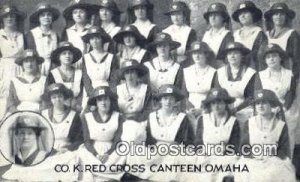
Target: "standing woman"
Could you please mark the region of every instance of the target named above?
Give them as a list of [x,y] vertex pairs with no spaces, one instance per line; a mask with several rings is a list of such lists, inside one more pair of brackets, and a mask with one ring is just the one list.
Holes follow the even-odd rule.
[[263,57],[268,67],[264,70],[259,72],[258,77],[256,84],[256,89],[267,89],[273,91],[277,96],[282,105],[285,112],[285,117],[287,126],[289,130],[289,134],[290,148],[292,156],[293,156],[293,152],[295,144],[296,130],[299,120],[300,115],[299,110],[299,105],[295,99],[296,87],[297,87],[296,80],[291,70],[284,68],[283,65],[285,61],[288,57],[279,45],[275,44],[269,44],[265,50]]
[[281,103],[275,93],[270,90],[264,90],[258,90],[255,94],[254,100],[255,108],[257,114],[249,119],[246,123],[241,134],[241,146],[249,146],[253,147],[259,145],[259,146],[272,145],[276,146],[269,150],[266,154],[256,155],[259,153],[251,153],[248,155],[242,154],[244,155],[236,165],[242,164],[247,166],[249,173],[234,173],[235,181],[243,182],[250,181],[262,181],[266,182],[279,181],[283,181],[296,182],[295,176],[295,172],[292,165],[290,157],[290,153],[288,132],[288,128],[284,120],[278,117],[274,110],[277,107],[281,107]]
[[[91,21],[92,15],[96,13],[96,7],[92,5],[81,1],[77,3],[75,0],[72,4],[63,11],[63,15],[67,23],[67,26],[62,35],[62,40],[70,42],[79,49],[80,49],[83,55],[89,51],[89,46],[82,40],[82,36],[86,35],[86,34],[91,26]],[[81,62],[78,63],[79,68],[81,63]]]
[[44,62],[41,66],[41,74],[47,76],[52,68],[53,66],[51,62],[50,56],[53,50],[57,48],[59,40],[58,34],[53,29],[52,24],[59,18],[60,14],[59,10],[46,3],[41,3],[37,5],[35,12],[30,16],[30,21],[32,29],[30,31],[26,36],[26,44],[27,48],[36,50],[39,55],[44,58]]
[[22,72],[20,66],[13,62],[18,58],[20,54],[24,49],[24,38],[23,34],[19,31],[20,27],[23,23],[23,21],[26,17],[25,13],[20,11],[13,6],[7,5],[2,5],[0,12],[0,21],[1,25],[0,34],[0,89],[0,118],[2,118],[6,112],[7,104],[7,98],[9,94],[9,86],[12,78],[18,75]]
[[83,65],[83,75],[84,89],[82,105],[84,109],[87,102],[88,97],[93,91],[96,87],[106,85],[106,86],[115,87],[117,81],[115,77],[118,66],[117,60],[113,54],[108,52],[103,48],[104,44],[111,41],[110,37],[102,28],[95,26],[91,27],[86,35],[82,37],[84,41],[90,45],[92,49],[92,51],[84,55],[83,60],[84,60]]
[[[228,44],[226,48],[224,49],[223,54],[226,59],[227,64],[217,70],[217,75],[215,81],[215,87],[220,87],[224,89],[228,92],[230,96],[235,98],[235,102],[231,105],[231,109],[238,111],[243,108],[244,105],[253,97],[254,91],[255,75],[256,71],[248,66],[247,62],[244,58],[249,54],[250,50],[245,47],[241,44],[236,42],[233,42]],[[242,110],[240,113],[237,113],[237,116],[240,121],[244,121],[248,119],[248,114],[253,112],[245,112],[248,110],[244,110],[245,114]]]
[[152,58],[150,54],[147,50],[142,48],[145,44],[145,39],[139,32],[137,28],[133,25],[127,25],[123,27],[121,31],[114,36],[114,40],[122,46],[119,47],[121,47],[117,55],[119,67],[126,61],[132,59],[134,59],[140,63],[145,63],[143,62],[148,61]]
[[[82,123],[83,129],[84,139],[85,143],[78,149],[78,153],[81,160],[83,164],[92,164],[96,163],[99,164],[104,165],[108,168],[112,165],[122,165],[124,162],[124,158],[122,156],[118,156],[115,152],[116,144],[120,140],[120,136],[122,132],[122,126],[123,120],[118,111],[116,111],[117,97],[107,86],[101,86],[96,88],[90,97],[88,101],[88,106],[94,106],[97,108],[93,111],[86,111],[83,115]],[[119,181],[124,172],[120,172],[122,171],[115,172],[107,170],[109,172],[84,172],[82,181],[86,181],[101,180],[105,181],[114,180]]]
[[51,102],[51,107],[46,109],[41,112],[44,117],[49,121],[53,129],[55,139],[54,142],[54,149],[60,152],[71,151],[76,150],[83,140],[81,121],[78,113],[70,108],[70,107],[64,104],[70,98],[72,98],[73,94],[71,90],[67,89],[63,84],[59,83],[55,83],[48,86],[44,95],[43,94],[43,98],[47,102]]
[[134,25],[138,30],[144,37],[146,40],[143,44],[147,45],[154,40],[155,36],[159,31],[159,29],[157,25],[153,23],[153,8],[154,8],[153,4],[148,1],[150,0],[131,0],[133,1],[129,1],[129,4],[127,10],[128,22],[126,23]]
[[262,29],[259,25],[260,22],[261,24],[262,16],[262,11],[256,7],[256,6],[253,2],[249,1],[245,1],[245,2],[240,3],[235,11],[234,11],[232,15],[232,19],[239,23],[242,27],[234,31],[233,37],[234,35],[234,41],[242,44],[252,52],[249,54],[250,64],[255,70],[259,71],[264,70],[265,66],[261,60],[262,49],[267,45],[267,38]]
[[173,24],[167,27],[167,28],[162,31],[171,35],[171,36],[173,40],[178,42],[181,44],[179,48],[177,48],[175,53],[174,54],[174,58],[176,62],[183,65],[184,66],[188,65],[186,55],[186,51],[189,50],[193,41],[197,40],[197,38],[196,31],[191,28],[190,25],[190,10],[186,3],[182,1],[176,1],[171,4],[168,11],[164,14],[170,16],[172,23]]
[[224,59],[221,54],[224,50],[229,42],[232,42],[234,39],[232,33],[230,32],[231,26],[230,28],[231,21],[227,9],[225,5],[221,3],[213,3],[208,7],[207,11],[203,15],[206,21],[209,25],[209,29],[205,32],[203,37],[202,40],[203,42],[207,43],[214,53],[216,57],[216,59],[212,64],[212,65],[215,69],[219,68],[224,64],[223,59]]
[[180,47],[180,43],[172,40],[171,36],[169,34],[165,33],[158,33],[155,38],[153,42],[149,44],[149,48],[153,48],[155,49],[157,53],[157,57],[154,58],[150,61],[144,63],[144,65],[148,68],[149,72],[149,81],[152,91],[158,91],[159,87],[165,84],[170,84],[174,85],[178,88],[182,87],[183,76],[183,72],[182,67],[171,58],[171,51],[176,49],[176,48]]
[[292,22],[295,17],[295,12],[288,7],[286,3],[276,3],[264,14],[266,25],[267,30],[266,34],[268,38],[268,43],[272,43],[277,44],[286,52],[289,58],[283,64],[285,68],[292,70],[294,75],[298,78],[299,72],[299,60],[300,54],[299,47],[300,45],[299,36],[295,29],[291,28]]
[[[213,85],[213,81],[216,73],[216,69],[212,68],[209,64],[213,61],[214,57],[213,53],[210,49],[207,44],[203,42],[196,41],[192,43],[191,49],[188,52],[194,64],[188,67],[183,69],[184,76],[184,80],[183,89],[186,90],[188,97],[186,100],[186,110],[188,114],[193,120],[190,121],[195,121],[202,113],[202,102],[206,97]],[[193,122],[196,125],[193,125],[195,131],[197,127],[195,122]]]
[[73,92],[73,97],[68,100],[68,104],[67,105],[72,107],[74,109],[79,112],[81,111],[81,105],[83,89],[82,71],[81,70],[74,67],[74,63],[76,63],[81,57],[81,52],[78,48],[74,47],[71,43],[67,42],[61,42],[58,47],[58,48],[53,51],[51,55],[51,59],[52,63],[56,64],[58,66],[50,72],[47,79],[49,84],[55,83],[59,83],[63,84],[69,89]]
[[[120,25],[119,27],[120,19],[120,15],[121,13],[117,5],[114,0],[100,0],[99,8],[97,9],[99,9],[100,25],[105,31],[106,33],[110,35],[110,37],[114,37],[121,29]],[[111,41],[104,44],[104,50],[112,53],[116,53],[117,51],[117,45],[115,42]]]

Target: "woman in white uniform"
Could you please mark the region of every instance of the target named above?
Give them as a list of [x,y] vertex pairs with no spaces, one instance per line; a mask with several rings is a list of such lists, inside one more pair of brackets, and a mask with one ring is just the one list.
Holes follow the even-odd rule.
[[123,174],[123,172],[113,172],[108,168],[112,165],[120,165],[124,164],[126,158],[118,155],[113,151],[115,151],[116,143],[120,141],[120,137],[122,133],[122,128],[123,120],[118,111],[116,111],[117,97],[107,86],[100,86],[95,89],[88,102],[89,106],[93,106],[97,108],[93,111],[87,110],[83,115],[82,123],[83,129],[84,139],[85,143],[78,150],[78,154],[81,160],[83,165],[88,164],[98,164],[105,165],[108,169],[104,172],[87,172],[83,173],[82,181],[107,181],[114,180],[119,181]]
[[216,60],[212,63],[212,66],[217,69],[221,67],[224,63],[223,61],[224,57],[221,55],[225,48],[228,43],[233,41],[233,36],[231,32],[231,22],[230,17],[227,10],[226,5],[225,5],[221,3],[214,3],[209,6],[207,10],[203,15],[206,21],[209,26],[209,28],[204,34],[202,38],[202,41],[208,44],[208,45],[212,50],[216,56]]
[[[100,2],[98,5],[98,11],[100,19],[100,27],[103,28],[106,33],[110,35],[111,38],[115,36],[121,29],[120,25],[119,27],[120,19],[120,15],[121,13],[117,5],[114,0],[100,0]],[[103,45],[105,51],[107,51],[111,53],[115,53],[118,51],[116,42],[112,41],[108,42]]]
[[232,19],[240,24],[241,28],[235,30],[233,35],[234,37],[234,41],[243,44],[247,48],[251,50],[251,52],[248,56],[248,59],[250,59],[250,66],[258,71],[264,70],[265,66],[261,60],[261,56],[263,49],[267,44],[267,38],[260,25],[262,20],[262,11],[258,8],[256,6],[253,2],[249,1],[245,1],[238,4],[236,9],[232,15]]
[[270,148],[266,154],[258,153],[251,153],[251,149],[246,152],[249,152],[249,156],[244,153],[238,164],[246,164],[249,170],[249,173],[234,173],[235,181],[243,182],[246,181],[261,181],[265,182],[280,181],[284,181],[295,182],[295,171],[292,165],[290,157],[289,139],[288,132],[288,128],[284,120],[283,120],[272,110],[277,107],[282,107],[280,102],[275,93],[270,90],[264,90],[258,90],[255,94],[254,100],[256,115],[249,119],[243,129],[241,137],[241,146],[246,145],[254,147],[254,145],[259,145],[264,148],[268,145],[276,145]]
[[236,111],[237,117],[240,121],[246,121],[252,112],[252,108],[244,108],[253,96],[254,92],[254,88],[255,78],[256,71],[250,67],[249,67],[245,57],[249,54],[250,50],[245,47],[240,43],[236,42],[232,42],[227,45],[228,46],[224,49],[223,54],[226,59],[227,64],[217,70],[217,74],[216,78],[214,82],[215,87],[220,87],[227,90],[230,96],[236,99],[234,103],[230,106],[233,111]]
[[20,11],[13,6],[9,5],[2,5],[0,12],[0,21],[3,26],[1,26],[0,33],[0,81],[0,119],[2,119],[7,110],[7,99],[9,92],[9,86],[12,78],[19,75],[22,71],[20,66],[14,63],[15,60],[24,49],[24,38],[23,34],[19,31],[20,27],[23,23],[23,21],[26,17],[24,13]]
[[293,152],[295,144],[296,136],[296,129],[299,124],[299,104],[295,100],[296,85],[296,81],[292,71],[287,69],[282,66],[288,57],[279,45],[275,44],[269,44],[265,50],[263,57],[268,67],[264,70],[259,72],[256,85],[256,89],[267,89],[273,91],[277,96],[283,107],[285,114],[286,123],[289,130],[289,134],[290,148],[292,156],[293,156]]
[[54,31],[53,27],[53,23],[59,18],[60,14],[59,10],[44,2],[38,4],[34,12],[31,14],[30,19],[31,29],[27,35],[25,36],[26,40],[26,48],[35,49],[39,55],[44,58],[44,62],[41,66],[41,74],[47,76],[52,68],[51,60],[50,58],[52,51],[56,49],[58,45],[59,40],[58,33]]
[[186,3],[182,1],[176,1],[170,4],[169,10],[164,14],[170,16],[172,23],[173,24],[167,27],[167,28],[162,31],[171,35],[171,36],[173,40],[178,42],[181,44],[179,48],[175,49],[173,54],[175,61],[185,67],[189,65],[186,55],[186,51],[190,49],[193,41],[197,40],[197,38],[196,31],[190,27],[190,10]]
[[43,58],[38,56],[34,50],[28,49],[21,54],[23,55],[14,62],[23,68],[23,74],[17,77],[12,79],[10,86],[9,95],[8,100],[9,98],[8,112],[12,113],[13,112],[23,110],[27,110],[39,112],[42,108],[42,101],[41,97],[47,85],[46,81],[46,77],[40,74],[38,66],[43,62]]
[[299,48],[300,44],[299,42],[300,40],[299,35],[296,30],[292,28],[292,21],[295,17],[295,12],[288,7],[286,3],[274,3],[268,11],[264,13],[265,20],[267,30],[266,34],[268,38],[268,43],[272,43],[277,44],[288,54],[289,59],[285,60],[283,64],[285,68],[292,70],[294,75],[298,78],[299,72],[299,59],[300,55]]
[[[91,23],[91,19],[93,15],[97,12],[97,9],[95,5],[92,5],[83,1],[72,1],[72,3],[63,11],[63,15],[67,23],[67,27],[65,29],[62,34],[62,41],[66,41],[70,42],[76,47],[81,50],[82,54],[86,54],[89,50],[89,46],[82,40],[82,36],[86,35],[88,31],[88,29],[92,26]],[[81,61],[77,63],[78,68],[79,67],[81,66]]]
[[165,84],[172,84],[178,87],[180,89],[182,85],[183,75],[182,67],[171,57],[171,51],[176,49],[176,48],[180,47],[180,43],[172,40],[171,36],[169,34],[165,33],[158,33],[155,38],[153,42],[149,44],[149,48],[155,49],[157,53],[157,57],[155,57],[150,61],[144,63],[144,65],[148,68],[149,72],[149,83],[151,88],[154,92],[158,90],[160,86],[164,85]]
[[61,83],[56,83],[49,85],[43,97],[44,100],[51,103],[51,107],[48,108],[42,111],[41,113],[49,122],[53,129],[55,139],[54,140],[54,149],[59,152],[73,151],[77,149],[79,145],[83,142],[83,136],[82,131],[81,120],[78,113],[65,104],[68,99],[73,97],[73,94],[71,90],[67,88]]
[[214,60],[214,55],[213,53],[206,43],[197,41],[192,43],[191,49],[187,52],[190,56],[194,64],[188,67],[183,69],[184,76],[183,89],[187,93],[188,97],[186,99],[185,109],[193,124],[194,131],[196,131],[197,126],[196,119],[201,115],[203,111],[202,102],[206,97],[213,85],[213,81],[216,73],[216,69],[210,66],[210,63]]
[[87,34],[83,38],[84,42],[89,43],[92,49],[92,51],[88,53],[83,56],[83,69],[82,67],[83,75],[84,89],[83,96],[82,107],[85,108],[87,101],[88,97],[93,91],[96,87],[105,85],[113,88],[117,85],[116,71],[118,68],[117,60],[113,54],[106,51],[103,47],[105,43],[110,42],[111,38],[102,28],[96,26],[92,26],[89,30]]
[[125,25],[120,32],[116,34],[113,38],[120,46],[119,52],[117,54],[118,61],[119,67],[127,60],[134,59],[140,63],[143,63],[150,60],[151,59],[151,55],[150,54],[146,49],[142,48],[145,44],[146,39],[141,35],[137,28],[133,25]]
[[58,48],[53,51],[51,55],[51,62],[56,65],[58,66],[52,70],[49,74],[47,79],[49,84],[55,83],[59,83],[63,84],[69,89],[73,92],[73,97],[68,99],[68,106],[79,112],[82,110],[81,105],[82,99],[83,87],[82,74],[83,76],[82,70],[78,69],[75,68],[74,63],[76,63],[81,57],[81,51],[77,48],[73,46],[70,42],[60,42]]
[[154,5],[148,0],[131,0],[128,5],[127,12],[127,24],[131,24],[134,25],[143,36],[146,40],[143,47],[145,47],[154,40],[155,36],[159,31],[159,27],[155,24],[153,22],[153,13]]

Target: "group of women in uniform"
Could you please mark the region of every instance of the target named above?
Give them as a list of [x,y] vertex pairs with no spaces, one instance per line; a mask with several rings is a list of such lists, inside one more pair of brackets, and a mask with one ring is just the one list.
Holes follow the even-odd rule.
[[[295,12],[284,3],[275,3],[264,13],[251,1],[240,2],[230,17],[226,5],[219,3],[210,4],[203,15],[208,27],[201,40],[190,24],[191,12],[187,4],[182,1],[173,1],[165,13],[171,19],[171,24],[163,30],[153,22],[154,5],[147,0],[136,0],[128,1],[126,24],[121,27],[120,18],[121,12],[114,0],[100,0],[93,4],[75,0],[61,13],[66,21],[66,27],[60,37],[53,27],[53,23],[62,15],[58,9],[47,3],[40,3],[29,17],[31,30],[24,35],[20,28],[26,17],[25,13],[10,5],[2,5],[0,15],[1,26],[0,33],[0,74],[1,106],[0,116],[4,119],[16,111],[28,110],[40,113],[51,123],[55,137],[53,159],[65,161],[66,154],[75,158],[79,164],[102,164],[108,166],[112,164],[156,163],[176,164],[187,163],[185,157],[157,156],[149,161],[130,156],[124,157],[116,154],[115,147],[119,141],[153,144],[187,144],[203,145],[224,143],[234,145],[236,154],[243,144],[277,144],[276,156],[254,156],[216,157],[218,156],[192,157],[191,163],[202,164],[213,162],[223,165],[230,163],[246,163],[251,170],[247,175],[241,174],[198,173],[190,174],[177,173],[168,175],[161,173],[90,172],[78,174],[78,180],[103,180],[140,180],[169,181],[173,180],[192,181],[199,179],[206,181],[218,181],[224,179],[240,181],[272,181],[276,179],[284,181],[295,181],[295,168],[291,161],[295,157],[295,166],[299,168],[300,92],[298,87],[300,38],[296,30],[292,28],[292,21],[295,17]],[[14,167],[2,176],[7,179],[16,179],[11,170],[23,170]],[[232,30],[231,19],[239,24],[240,28]],[[26,171],[38,170],[38,165],[31,168],[27,166]],[[52,177],[59,180],[60,174]],[[264,21],[266,30],[261,27]],[[44,164],[39,170],[47,168]],[[27,173],[17,173],[21,176]],[[264,172],[268,167],[268,173]]]

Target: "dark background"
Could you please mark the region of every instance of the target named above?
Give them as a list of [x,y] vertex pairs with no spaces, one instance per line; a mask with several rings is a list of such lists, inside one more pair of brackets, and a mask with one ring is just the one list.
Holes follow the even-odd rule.
[[[206,10],[209,5],[214,2],[221,2],[227,5],[228,10],[231,15],[232,13],[239,2],[243,2],[245,0],[182,0],[188,4],[192,12],[191,17],[191,23],[192,27],[196,30],[199,37],[201,37],[206,29],[207,29],[207,25],[203,17],[203,14]],[[300,0],[251,0],[264,12],[270,8],[273,3],[278,2],[286,2],[290,8],[294,10],[296,13],[296,17],[293,22],[293,26],[296,30],[300,30],[300,13],[297,12],[300,8]],[[163,14],[168,8],[168,6],[173,0],[149,0],[154,4],[155,8],[154,17],[154,23],[158,24],[162,29],[170,25],[170,21],[168,17]],[[28,17],[33,11],[36,5],[43,0],[0,0],[0,5],[7,3],[11,3],[17,6],[21,10],[27,13],[27,18],[25,22],[25,32],[27,32],[29,28],[28,23]],[[62,12],[68,5],[71,0],[45,0],[59,9]],[[58,21],[55,22],[53,26],[56,31],[61,32],[65,26],[65,21],[61,16]],[[125,12],[129,0],[115,0],[121,11]],[[239,26],[236,22],[232,22],[233,29],[235,29]],[[87,0],[90,2],[96,4],[100,1],[98,0]]]

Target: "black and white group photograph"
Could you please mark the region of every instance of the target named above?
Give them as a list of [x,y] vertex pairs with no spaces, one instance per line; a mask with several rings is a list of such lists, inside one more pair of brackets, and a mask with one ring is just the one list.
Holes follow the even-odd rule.
[[0,181],[7,182],[214,182],[300,182],[300,12],[300,0],[0,0]]

